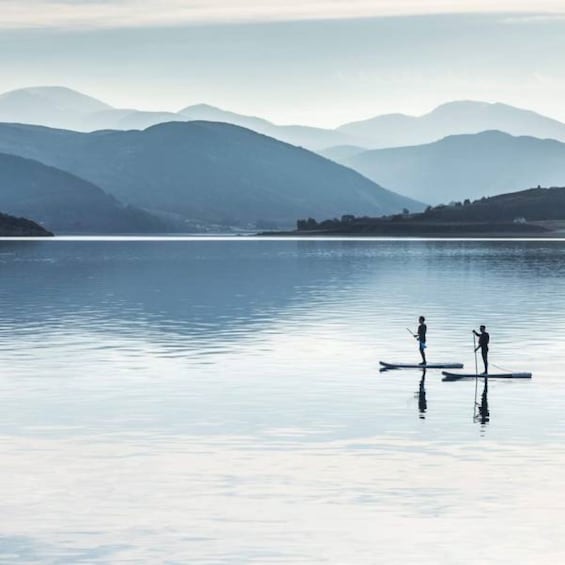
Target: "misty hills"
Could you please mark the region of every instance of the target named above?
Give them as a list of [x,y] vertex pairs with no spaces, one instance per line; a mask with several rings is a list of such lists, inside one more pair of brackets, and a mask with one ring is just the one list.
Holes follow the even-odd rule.
[[478,134],[453,136],[426,145],[366,151],[343,160],[344,163],[372,179],[379,182],[393,190],[410,197],[432,203],[440,203],[499,194],[525,186],[561,186],[565,184],[565,144],[554,140],[544,140],[531,137],[514,137],[502,132],[491,131]]
[[278,125],[259,117],[242,115],[204,104],[185,107],[177,112],[147,111],[114,108],[103,102],[69,89],[60,87],[33,87],[9,92],[0,96],[0,121],[40,125],[86,132],[105,129],[143,129],[161,123],[173,121],[211,121],[229,123],[250,129],[288,143],[320,152],[326,156],[339,160],[344,157],[341,146],[358,146],[372,149],[425,144],[453,135],[498,130],[517,136],[524,135],[565,141],[565,124],[532,111],[516,108],[505,104],[468,101],[457,101],[444,104],[422,116],[412,116],[401,114],[382,115],[366,120],[345,124],[333,130],[299,125]]
[[380,215],[398,211],[405,207],[414,210],[423,209],[421,204],[386,190],[356,172],[302,149],[233,125],[209,122],[172,122],[154,126],[142,131],[105,131],[82,133],[16,124],[0,124],[0,151],[30,158],[71,173],[93,184],[128,204],[153,211],[178,214],[184,218],[225,225],[291,226],[298,217],[312,215],[340,216],[345,213]]
[[96,99],[67,88],[56,87],[36,87],[14,90],[0,95],[0,122],[8,122],[38,124],[53,127],[75,129],[85,116],[94,113],[109,110],[110,106]]
[[266,134],[266,130],[275,125],[267,120],[258,117],[241,115],[236,113],[227,111],[205,104],[197,104],[181,109],[177,114],[189,121],[211,121],[228,123],[250,129],[257,132]]
[[113,129],[121,130],[136,129],[145,129],[155,124],[173,121],[187,121],[181,116],[171,112],[161,112],[141,111],[129,109],[109,109],[84,116],[74,129],[78,131],[91,131]]
[[354,145],[340,145],[338,146],[330,147],[326,149],[318,151],[317,152],[321,155],[329,159],[339,163],[345,163],[349,159],[368,150],[368,148]]
[[358,144],[373,148],[383,148],[424,144],[438,140],[451,135],[477,133],[490,130],[497,130],[516,136],[531,136],[541,138],[548,138],[565,141],[565,124],[532,111],[516,108],[505,104],[470,101],[456,101],[441,105],[431,112],[419,117],[397,114],[382,115],[371,119],[343,125],[336,130],[358,140]]
[[304,147],[313,150],[349,141],[346,135],[333,130],[298,125],[294,126],[287,126],[277,125],[260,118],[238,114],[220,109],[206,104],[199,104],[184,108],[177,113],[167,112],[147,112],[135,110],[114,110],[99,112],[85,117],[78,131],[91,131],[103,129],[143,129],[166,122],[208,121],[226,123],[243,127],[293,145]]
[[107,129],[142,129],[165,122],[178,121],[212,121],[229,123],[244,127],[294,145],[315,149],[344,144],[350,141],[347,135],[334,130],[297,125],[288,125],[280,126],[260,118],[238,114],[203,104],[185,107],[178,112],[142,111],[135,109],[119,109],[68,88],[58,87],[33,87],[8,92],[0,96],[0,121],[6,122],[39,125],[85,132]]
[[[203,104],[185,107],[178,112],[147,112],[115,108],[69,89],[54,86],[18,90],[0,96],[0,119],[15,116],[21,121],[74,122],[76,130],[96,129],[90,133],[16,124],[0,124],[0,151],[33,159],[68,172],[92,184],[130,206],[145,208],[167,222],[175,218],[210,224],[275,227],[292,224],[297,217],[355,214],[374,215],[422,208],[418,201],[437,203],[503,193],[523,186],[564,185],[563,144],[557,141],[532,137],[537,136],[565,139],[565,124],[532,112],[505,105],[466,101],[446,104],[421,117],[390,115],[345,125],[335,131],[298,126],[278,126],[259,117],[239,115]],[[328,161],[292,145],[315,147]],[[515,137],[491,127],[520,134],[524,132],[531,135]],[[345,165],[368,178],[362,177],[330,161]],[[408,200],[383,189],[381,185],[404,195]],[[385,144],[392,147],[368,150],[364,149]],[[405,145],[431,139],[435,140],[421,145]],[[447,134],[460,131],[477,133]]]
[[76,233],[133,233],[166,231],[167,227],[164,222],[143,211],[129,206],[125,206],[93,184],[66,172],[30,159],[0,153],[0,203],[3,212],[16,216],[31,217],[49,230],[59,233],[69,232]]

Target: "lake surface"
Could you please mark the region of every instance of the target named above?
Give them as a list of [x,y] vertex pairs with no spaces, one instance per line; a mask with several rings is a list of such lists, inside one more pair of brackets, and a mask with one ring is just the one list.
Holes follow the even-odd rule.
[[[236,238],[232,240],[84,241],[0,241],[0,447],[0,563],[368,564],[373,563],[565,563],[565,242],[553,241],[267,241]],[[405,328],[415,329],[419,314],[428,318],[428,361],[461,361],[474,372],[472,329],[484,322],[491,334],[491,361],[501,368],[534,372],[532,382],[489,382],[489,423],[475,420],[475,381],[443,383],[439,371],[428,371],[422,387],[420,371],[379,372],[378,360],[419,362],[417,344]]]

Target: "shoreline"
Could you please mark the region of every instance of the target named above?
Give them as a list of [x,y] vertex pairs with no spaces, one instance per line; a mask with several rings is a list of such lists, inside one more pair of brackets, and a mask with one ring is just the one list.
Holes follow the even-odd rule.
[[291,237],[308,239],[311,238],[346,238],[402,240],[424,240],[428,239],[433,240],[463,240],[467,239],[472,240],[490,240],[494,239],[507,240],[565,240],[565,232],[529,233],[503,233],[497,232],[487,233],[466,232],[448,234],[439,232],[435,233],[411,234],[390,234],[343,232],[345,233],[327,232],[296,232],[264,232],[256,234],[254,237],[263,238],[270,238],[274,237],[287,238]]
[[266,234],[250,234],[243,236],[224,235],[206,236],[195,234],[177,235],[119,235],[70,235],[46,237],[38,236],[0,236],[0,243],[21,242],[49,242],[54,244],[69,242],[89,243],[104,242],[130,242],[134,243],[151,242],[242,242],[255,243],[270,241],[348,241],[417,242],[421,241],[450,242],[487,242],[491,241],[508,242],[556,242],[565,241],[565,233],[529,235],[523,234],[484,234],[438,235],[426,234],[421,236],[413,235],[345,234],[336,234],[312,233],[306,234],[291,232],[278,232]]
[[565,223],[561,221],[538,221],[526,223],[504,222],[433,222],[406,220],[380,220],[374,221],[336,221],[329,225],[313,226],[309,229],[298,229],[286,231],[266,231],[256,234],[260,236],[277,236],[286,237],[290,236],[307,237],[319,236],[328,237],[390,237],[401,238],[416,237],[422,239],[435,238],[439,239],[464,238],[472,239],[483,238],[489,238],[493,239],[502,238],[516,239],[526,237],[535,239],[542,238],[561,239],[565,238]]

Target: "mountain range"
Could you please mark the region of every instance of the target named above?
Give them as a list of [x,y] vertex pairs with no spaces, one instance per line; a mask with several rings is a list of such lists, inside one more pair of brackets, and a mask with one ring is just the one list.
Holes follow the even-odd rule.
[[64,87],[35,87],[16,90],[0,95],[0,121],[41,125],[79,131],[92,131],[104,129],[143,129],[160,123],[174,121],[217,121],[241,126],[291,144],[322,152],[336,146],[359,146],[360,150],[414,145],[429,143],[451,135],[497,130],[517,136],[524,135],[565,141],[565,124],[537,113],[504,104],[472,101],[454,101],[439,106],[429,113],[419,116],[400,114],[388,114],[346,124],[334,129],[328,129],[297,125],[278,125],[259,117],[241,115],[204,104],[188,106],[176,112],[153,112],[134,109],[118,109],[84,94]]
[[[422,203],[392,193],[356,172],[308,151],[231,124],[208,122],[170,122],[139,131],[103,131],[84,133],[18,124],[0,124],[0,151],[34,160],[73,175],[64,179],[78,186],[81,179],[102,190],[125,203],[153,213],[174,214],[184,219],[224,225],[274,227],[293,225],[299,216],[340,216],[347,213],[381,215],[407,208],[414,210],[422,209]],[[9,178],[1,183],[9,187]]]
[[297,125],[276,125],[264,119],[230,112],[205,104],[199,104],[185,107],[177,112],[151,111],[115,108],[105,103],[71,89],[55,86],[18,89],[0,95],[0,122],[24,123],[85,132],[107,129],[127,130],[132,129],[142,129],[165,122],[178,121],[210,121],[223,122],[241,126],[291,144],[313,149],[348,143],[348,136],[335,130]]
[[336,130],[358,141],[358,145],[370,148],[385,148],[425,144],[453,135],[478,133],[490,130],[497,130],[516,136],[529,136],[541,138],[548,138],[565,141],[565,124],[532,111],[517,108],[501,103],[491,103],[472,101],[454,101],[439,106],[429,113],[418,117],[401,114],[390,114],[344,125]]
[[488,131],[477,134],[451,136],[430,144],[415,146],[365,151],[344,159],[343,163],[372,179],[376,179],[391,189],[407,196],[434,204],[495,195],[530,186],[565,186],[565,144],[554,140],[523,136],[517,137],[497,131]]
[[[245,116],[203,104],[188,106],[176,112],[149,112],[117,108],[64,87],[34,87],[0,94],[0,120],[13,123],[0,123],[0,152],[33,160],[24,164],[10,161],[7,154],[1,158],[0,195],[5,191],[6,212],[33,217],[54,231],[191,231],[213,226],[277,228],[293,225],[297,218],[390,214],[406,208],[418,212],[424,205],[490,196],[529,186],[565,184],[565,132],[565,124],[533,112],[506,105],[467,101],[447,103],[420,117],[392,114],[344,125],[334,130],[301,126],[280,126],[256,116]],[[301,147],[318,150],[317,155]],[[50,126],[26,125],[31,122]]]

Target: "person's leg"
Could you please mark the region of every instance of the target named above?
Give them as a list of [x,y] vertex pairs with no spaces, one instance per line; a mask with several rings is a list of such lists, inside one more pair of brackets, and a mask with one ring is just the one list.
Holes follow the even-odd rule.
[[484,349],[482,349],[482,355],[484,366],[484,370],[485,374],[488,374],[488,350]]
[[420,344],[420,352],[422,359],[422,363],[425,364],[426,364],[425,348],[424,348],[422,344]]

